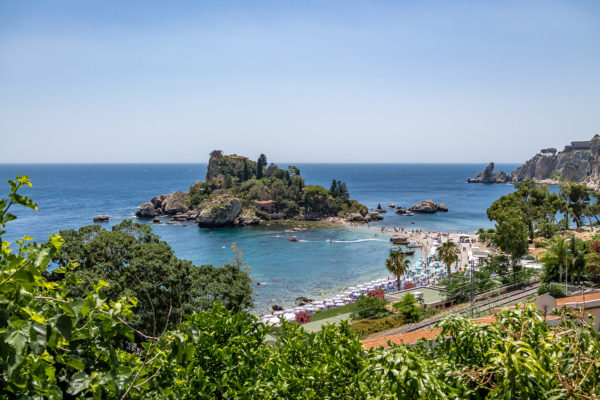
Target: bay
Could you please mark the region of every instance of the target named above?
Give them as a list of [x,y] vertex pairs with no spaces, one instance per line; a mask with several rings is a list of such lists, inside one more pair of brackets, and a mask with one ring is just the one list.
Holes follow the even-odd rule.
[[[191,260],[197,265],[205,264],[222,265],[233,257],[231,246],[234,242],[243,253],[253,279],[267,284],[255,287],[255,313],[263,312],[273,303],[290,307],[299,295],[318,298],[336,293],[345,287],[388,275],[384,263],[389,247],[389,241],[377,232],[381,226],[435,231],[468,232],[492,226],[485,213],[493,201],[514,189],[511,185],[466,184],[466,177],[473,177],[484,168],[485,164],[296,164],[308,184],[319,184],[328,188],[333,178],[347,182],[351,197],[373,209],[380,203],[385,209],[390,202],[400,206],[411,206],[423,200],[430,199],[448,206],[450,212],[408,217],[396,215],[390,208],[383,221],[369,225],[373,230],[334,226],[297,233],[300,242],[290,242],[284,227],[278,226],[214,229],[201,229],[191,224],[153,225],[154,232],[171,245],[178,257]],[[50,233],[91,224],[93,215],[110,214],[110,223],[105,227],[133,217],[138,205],[156,195],[181,190],[186,191],[193,182],[204,178],[207,164],[0,164],[0,180],[4,182],[16,173],[29,175],[34,186],[21,192],[31,197],[40,205],[39,212],[16,208],[12,210],[19,218],[9,224],[5,240],[13,241],[21,236],[30,235],[38,241],[45,241]],[[518,165],[511,164],[497,164],[496,170],[513,171]],[[9,193],[7,184],[0,192]]]

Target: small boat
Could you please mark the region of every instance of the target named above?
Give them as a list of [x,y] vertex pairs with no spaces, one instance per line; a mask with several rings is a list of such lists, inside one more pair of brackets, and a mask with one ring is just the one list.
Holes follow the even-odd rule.
[[406,246],[409,248],[419,248],[422,247],[418,244],[414,243],[410,243]]
[[415,251],[413,250],[408,250],[406,251],[400,251],[402,254],[407,255],[414,255]]
[[297,237],[293,236],[289,238],[289,241],[294,242],[299,242],[299,239]]
[[401,245],[402,244],[407,244],[409,243],[407,238],[405,237],[397,236],[393,236],[390,240],[392,243]]

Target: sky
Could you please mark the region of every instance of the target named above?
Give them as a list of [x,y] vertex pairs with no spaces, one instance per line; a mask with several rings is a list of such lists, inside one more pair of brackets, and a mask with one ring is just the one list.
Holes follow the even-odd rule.
[[600,133],[600,1],[358,1],[350,0],[258,1],[0,1],[0,163],[205,162],[213,149],[255,157],[265,152],[269,160],[291,162],[509,162],[522,163],[544,147],[561,148],[573,140],[587,140]]

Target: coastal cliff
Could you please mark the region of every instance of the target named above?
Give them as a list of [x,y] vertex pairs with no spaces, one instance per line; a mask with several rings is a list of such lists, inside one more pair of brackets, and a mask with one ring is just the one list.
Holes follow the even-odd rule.
[[562,151],[557,153],[555,149],[544,149],[508,175],[503,172],[493,173],[494,164],[492,163],[474,179],[468,178],[467,183],[515,183],[531,179],[539,183],[556,184],[566,181],[584,184],[590,188],[596,190],[600,189],[600,136],[596,135],[589,141],[573,142]]
[[140,205],[136,213],[137,218],[153,218],[161,216],[170,216],[172,221],[193,221],[202,227],[215,227],[252,225],[269,220],[321,220],[333,217],[365,222],[382,218],[379,214],[371,215],[365,206],[354,200],[350,200],[345,182],[333,180],[329,190],[317,185],[306,185],[297,167],[291,165],[285,170],[272,163],[267,165],[266,156],[261,155],[256,162],[245,157],[234,154],[225,156],[220,150],[214,150],[210,155],[205,181],[198,181],[192,184],[188,192],[178,192],[160,195]]

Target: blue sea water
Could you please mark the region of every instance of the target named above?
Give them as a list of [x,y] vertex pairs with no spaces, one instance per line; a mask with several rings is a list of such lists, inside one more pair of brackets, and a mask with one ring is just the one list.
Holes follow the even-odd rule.
[[[241,228],[201,229],[191,224],[153,225],[154,232],[171,245],[178,257],[190,260],[198,265],[207,264],[222,265],[234,257],[230,246],[235,242],[250,268],[253,280],[268,283],[264,286],[255,286],[255,312],[262,312],[274,303],[290,307],[297,296],[319,297],[336,293],[345,287],[388,275],[384,264],[390,242],[375,231],[337,226],[297,233],[300,242],[292,243],[282,227],[262,226]],[[29,175],[34,187],[23,190],[22,194],[32,197],[39,205],[39,212],[20,208],[12,209],[19,219],[10,223],[4,239],[12,241],[24,235],[32,236],[39,242],[46,240],[50,233],[91,224],[93,215],[110,214],[110,222],[106,227],[134,216],[137,206],[159,194],[188,189],[193,182],[204,178],[207,164],[20,164],[0,164],[0,183],[13,178],[15,173]],[[383,221],[370,225],[438,231],[469,232],[492,226],[486,215],[486,210],[495,199],[514,190],[511,185],[482,185],[465,183],[467,177],[474,176],[486,166],[482,164],[297,164],[307,184],[320,184],[328,188],[333,178],[347,182],[351,197],[372,208],[382,205],[411,206],[423,200],[430,199],[448,206],[450,212],[408,217],[396,215],[390,208]],[[510,172],[517,166],[512,164],[498,164],[495,169]],[[9,193],[7,184],[0,192]]]

